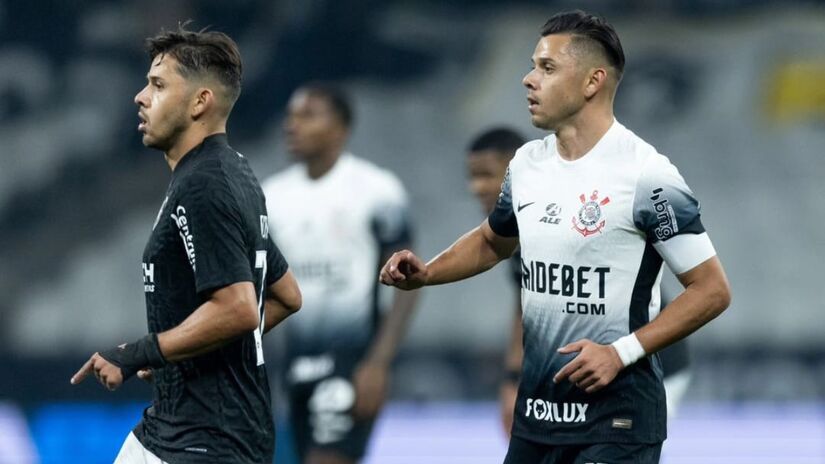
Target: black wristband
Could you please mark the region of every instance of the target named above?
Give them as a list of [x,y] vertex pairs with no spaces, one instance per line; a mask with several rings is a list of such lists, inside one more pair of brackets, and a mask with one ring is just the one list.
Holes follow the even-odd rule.
[[502,381],[504,383],[509,383],[516,384],[520,382],[521,372],[519,369],[507,369],[504,373]]
[[133,343],[126,344],[104,351],[99,352],[99,355],[109,362],[119,367],[121,371],[124,381],[136,374],[138,370],[143,369],[148,367],[157,368],[164,366],[166,362],[160,350],[157,333],[151,333]]

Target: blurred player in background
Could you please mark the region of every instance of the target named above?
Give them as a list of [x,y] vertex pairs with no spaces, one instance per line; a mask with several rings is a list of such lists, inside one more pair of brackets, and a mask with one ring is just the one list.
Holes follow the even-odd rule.
[[143,275],[149,334],[140,340],[94,354],[72,379],[74,385],[92,372],[107,389],[114,390],[135,374],[153,381],[154,400],[140,422],[126,440],[115,462],[123,464],[173,462],[271,462],[274,451],[274,433],[269,389],[260,336],[300,308],[301,294],[284,258],[269,237],[265,197],[245,158],[227,145],[226,122],[241,89],[242,60],[235,42],[222,32],[189,32],[182,27],[146,40],[151,63],[145,88],[136,94],[143,144],[162,151],[173,175],[143,255]]
[[290,420],[296,440],[296,449],[303,464],[342,464],[358,462],[364,454],[374,421],[387,395],[390,366],[413,309],[416,295],[395,291],[391,309],[382,317],[376,271],[393,250],[412,243],[407,195],[400,181],[392,173],[344,151],[354,116],[346,94],[336,87],[325,83],[309,83],[296,90],[289,101],[285,126],[288,149],[298,163],[264,181],[264,190],[268,198],[289,198],[289,202],[270,202],[269,217],[276,242],[292,265],[304,296],[302,315],[285,326],[287,349],[285,384],[290,404]]
[[[670,161],[614,119],[613,102],[624,68],[624,53],[616,32],[604,19],[579,11],[556,14],[545,23],[531,60],[533,67],[523,79],[532,124],[552,134],[522,146],[510,163],[494,212],[484,221],[426,264],[408,250],[396,252],[380,271],[381,282],[404,289],[455,282],[488,270],[520,247],[522,258],[522,294],[524,359],[511,439],[505,463],[658,463],[666,430],[666,407],[658,351],[692,333],[726,309],[731,298],[725,273],[701,221],[698,201]],[[664,261],[686,289],[660,313],[660,283]]]
[[[506,170],[517,149],[527,141],[515,130],[504,127],[497,127],[485,131],[477,135],[471,142],[467,151],[467,166],[469,178],[469,188],[479,201],[485,214],[490,215],[495,207]],[[504,361],[504,373],[499,390],[500,411],[503,427],[508,437],[512,428],[514,408],[517,394],[523,356],[522,337],[522,313],[520,296],[522,275],[520,254],[517,250],[509,260],[510,272],[515,290],[515,299],[513,303],[513,318],[510,337]]]

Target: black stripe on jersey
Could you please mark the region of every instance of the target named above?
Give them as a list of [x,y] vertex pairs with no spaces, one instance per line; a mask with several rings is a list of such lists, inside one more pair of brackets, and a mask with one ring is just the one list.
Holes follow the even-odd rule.
[[633,332],[649,322],[649,307],[652,295],[652,289],[662,266],[663,260],[653,246],[649,239],[645,244],[645,248],[631,297],[629,312],[629,331]]
[[699,215],[697,215],[687,224],[683,225],[679,231],[679,234],[700,234],[705,233],[705,229],[702,223]]

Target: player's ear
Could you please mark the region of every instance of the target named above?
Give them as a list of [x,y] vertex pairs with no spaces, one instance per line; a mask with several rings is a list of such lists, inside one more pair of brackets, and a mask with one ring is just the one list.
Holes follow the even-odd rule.
[[606,83],[607,79],[607,71],[603,68],[592,68],[588,71],[584,85],[584,94],[585,98],[589,99],[596,95]]
[[190,112],[191,117],[196,120],[203,116],[215,103],[215,96],[212,90],[206,87],[202,87],[197,89],[193,96],[193,105]]

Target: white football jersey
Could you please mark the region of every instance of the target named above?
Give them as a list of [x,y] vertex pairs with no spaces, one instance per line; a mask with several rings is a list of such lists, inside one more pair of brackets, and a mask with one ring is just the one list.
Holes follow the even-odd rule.
[[554,386],[552,377],[576,355],[559,355],[557,348],[584,338],[606,345],[640,328],[658,315],[660,307],[660,282],[663,258],[676,275],[685,272],[716,254],[700,220],[699,204],[671,161],[616,121],[602,138],[583,158],[569,162],[558,156],[555,135],[523,145],[512,159],[496,209],[489,218],[492,229],[501,236],[519,236],[522,264],[522,295],[525,357],[513,433],[525,438],[553,444],[572,444],[598,442],[657,442],[665,439],[665,401],[658,356],[645,358],[627,368],[606,388],[590,395],[566,381]]
[[290,355],[319,354],[337,350],[362,350],[373,334],[377,316],[377,283],[382,250],[408,245],[410,238],[407,194],[397,177],[367,161],[344,152],[330,171],[318,179],[310,179],[303,164],[296,164],[273,176],[261,184],[267,198],[271,234],[290,266],[302,291],[303,303],[300,313],[285,322]]

